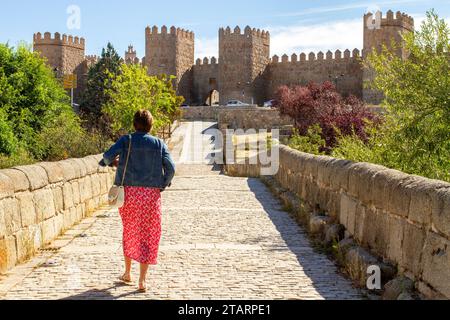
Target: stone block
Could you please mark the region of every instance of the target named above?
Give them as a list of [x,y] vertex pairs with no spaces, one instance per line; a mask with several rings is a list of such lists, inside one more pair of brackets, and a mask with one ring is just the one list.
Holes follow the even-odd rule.
[[24,228],[15,234],[17,247],[17,258],[19,263],[22,263],[28,260],[33,256],[40,245],[40,230],[36,226],[28,228]]
[[366,247],[372,250],[375,246],[376,240],[376,232],[377,214],[377,210],[374,208],[366,208],[364,212],[364,219],[362,236],[361,243]]
[[37,190],[43,188],[49,184],[47,173],[41,166],[37,165],[33,165],[29,166],[21,166],[13,168],[16,169],[24,173],[27,177],[30,184],[30,190],[32,191]]
[[79,180],[76,180],[71,183],[73,195],[73,200],[75,205],[81,203],[80,189],[80,185]]
[[343,190],[347,192],[349,183],[349,169],[352,164],[351,161],[335,159],[328,164],[330,166],[331,174],[330,182],[330,186],[333,191],[339,191]]
[[[373,187],[371,191],[374,205],[380,209],[389,209],[389,204],[390,198],[395,189],[400,185],[403,180],[410,176],[397,170],[392,170],[391,169],[378,172],[373,176]],[[406,203],[400,204],[401,210],[405,212],[405,208],[409,208],[409,202],[410,198],[408,198]],[[408,214],[404,214],[405,218]]]
[[386,259],[389,248],[390,232],[389,217],[388,213],[378,209],[376,213],[374,231],[375,240],[371,247],[377,255]]
[[80,159],[84,162],[86,169],[86,171],[88,175],[94,174],[98,172],[99,164],[100,160],[97,160],[98,157],[93,156],[89,156],[82,159]]
[[71,163],[73,166],[77,175],[77,178],[81,178],[86,176],[87,174],[87,169],[85,163],[80,159],[68,159],[67,161]]
[[318,164],[317,181],[318,185],[322,188],[329,188],[331,185],[331,180],[333,179],[332,174],[331,166],[331,162],[335,160],[335,159],[330,157],[324,156],[319,156],[321,157],[317,157]]
[[341,197],[340,220],[340,224],[341,224],[346,227],[347,231],[351,233],[353,236],[355,233],[355,225],[356,211],[358,203],[357,200],[354,199],[345,194],[342,194]]
[[[0,170],[0,181],[2,181],[1,179],[1,175],[8,177],[11,181],[13,188],[14,192],[26,191],[30,189],[30,184],[27,177],[22,171],[14,169],[3,169],[5,170]],[[0,189],[1,191],[1,186],[2,186],[4,182],[0,182]],[[0,191],[0,199],[2,198],[1,195],[2,192]]]
[[431,195],[434,191],[434,183],[430,180],[424,178],[408,186],[407,187],[411,194],[411,202],[409,208],[409,219],[414,222],[427,226],[431,226],[432,212],[432,199]]
[[53,197],[55,206],[56,213],[62,212],[64,209],[64,202],[63,191],[62,187],[58,187],[60,186],[52,188]]
[[14,188],[13,181],[7,176],[2,173],[3,171],[4,170],[0,171],[0,200],[5,198],[13,196],[14,194],[15,189]]
[[4,221],[7,235],[12,235],[19,230],[22,226],[20,211],[19,202],[16,198],[9,198],[7,199],[3,199],[0,203],[0,211],[3,211],[4,217]]
[[91,179],[92,191],[92,196],[99,196],[101,193],[101,189],[100,176],[97,174],[91,175]]
[[45,162],[41,163],[36,164],[43,168],[46,172],[48,177],[49,183],[53,184],[61,182],[65,179],[63,167],[57,162]]
[[367,209],[363,204],[359,203],[358,204],[356,208],[356,212],[355,227],[354,238],[360,243],[362,243],[364,238],[365,225],[366,215],[366,211]]
[[394,214],[407,218],[409,214],[411,202],[411,190],[410,185],[416,183],[424,178],[414,176],[406,175],[402,177],[402,173],[396,175],[396,178],[391,181],[386,187],[389,197],[387,212]]
[[450,299],[450,241],[434,233],[429,233],[427,237],[425,246],[423,252],[423,280],[430,284],[431,286],[448,299]]
[[447,238],[450,238],[450,188],[443,188],[441,189],[437,189],[432,195],[432,229],[446,235]]
[[37,216],[35,208],[34,198],[33,193],[29,192],[22,192],[24,193],[17,194],[16,197],[18,199],[19,203],[22,226],[22,227],[26,228],[37,223]]
[[55,207],[52,190],[48,189],[43,189],[34,192],[34,200],[37,217],[39,222],[43,221],[55,216],[56,212]]
[[4,274],[9,270],[15,266],[17,262],[17,254],[16,241],[14,236],[8,236],[3,239],[0,239],[0,274]]
[[403,252],[403,245],[404,231],[406,222],[403,218],[393,215],[388,215],[388,222],[387,220],[389,231],[389,235],[387,255],[387,259],[397,264],[402,264]]
[[73,207],[74,207],[74,199],[73,188],[71,183],[64,183],[62,187],[63,205],[63,210],[68,210]]
[[102,173],[102,174],[99,175],[100,186],[100,190],[101,194],[104,194],[108,192],[110,188],[108,185],[108,183],[107,174]]
[[80,196],[81,202],[85,202],[93,197],[92,190],[92,185],[90,176],[87,176],[82,179],[81,178],[79,182],[80,188]]
[[351,165],[349,169],[349,189],[348,194],[358,199],[367,205],[371,205],[374,201],[373,200],[373,192],[372,194],[374,178],[373,177],[378,173],[387,170],[385,167],[373,164],[365,163],[356,163]]
[[423,227],[420,227],[411,223],[406,223],[405,226],[402,255],[401,267],[404,268],[412,273],[416,279],[420,278],[422,271],[422,256],[424,248],[426,237],[426,232]]
[[55,217],[52,218],[42,222],[41,224],[42,236],[42,242],[44,246],[49,244],[58,236],[58,232],[56,231],[55,222]]
[[55,231],[57,235],[58,236],[62,234],[65,231],[64,226],[64,215],[62,214],[60,214],[54,217],[54,219]]
[[401,295],[404,294],[411,294],[414,290],[415,284],[414,286],[414,281],[404,276],[401,276],[395,279],[394,279],[386,284],[384,288],[383,299],[384,300],[398,300]]
[[71,162],[67,160],[63,160],[65,161],[61,161],[58,163],[61,168],[62,168],[65,182],[66,181],[71,181],[75,179],[77,179],[77,172]]

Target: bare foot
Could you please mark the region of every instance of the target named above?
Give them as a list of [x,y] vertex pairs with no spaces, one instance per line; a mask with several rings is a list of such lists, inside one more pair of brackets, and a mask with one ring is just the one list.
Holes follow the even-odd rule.
[[122,281],[126,283],[128,283],[132,282],[131,275],[127,274],[125,274],[119,278]]
[[139,292],[145,293],[146,291],[147,293],[147,286],[145,281],[140,281],[139,284]]

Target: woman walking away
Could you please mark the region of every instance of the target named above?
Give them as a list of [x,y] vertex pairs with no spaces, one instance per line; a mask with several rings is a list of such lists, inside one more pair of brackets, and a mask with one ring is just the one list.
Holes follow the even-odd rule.
[[146,282],[146,277],[149,265],[156,265],[161,237],[161,192],[170,186],[175,173],[175,165],[164,142],[150,134],[153,123],[153,118],[150,112],[146,110],[141,110],[134,116],[134,125],[136,132],[131,135],[121,137],[115,145],[105,153],[101,165],[106,166],[118,166],[115,186],[125,186],[125,201],[123,207],[119,209],[123,224],[123,245],[125,260],[125,273],[119,280],[131,284],[131,268],[132,260],[139,262],[140,266],[139,291],[143,292],[147,291]]

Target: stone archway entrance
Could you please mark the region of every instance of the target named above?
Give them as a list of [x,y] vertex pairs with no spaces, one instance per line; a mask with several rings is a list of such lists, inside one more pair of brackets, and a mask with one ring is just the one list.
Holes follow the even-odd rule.
[[218,105],[220,100],[220,96],[219,91],[218,91],[214,89],[210,91],[206,100],[206,105],[209,106],[213,106]]

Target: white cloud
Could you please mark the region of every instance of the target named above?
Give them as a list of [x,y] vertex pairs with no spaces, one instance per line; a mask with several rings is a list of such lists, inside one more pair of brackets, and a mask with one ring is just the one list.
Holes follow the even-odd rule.
[[218,37],[213,37],[215,38],[200,38],[196,39],[196,48],[195,53],[196,59],[199,58],[203,59],[205,57],[211,58],[213,56],[217,58],[218,56]]
[[[271,56],[276,55],[281,56],[285,54],[290,55],[294,53],[300,54],[302,52],[308,53],[321,51],[325,53],[329,50],[333,52],[338,49],[342,51],[348,49],[351,51],[356,48],[360,50],[363,48],[363,23],[362,19],[353,19],[349,20],[332,21],[327,23],[308,24],[308,20],[299,25],[287,26],[270,26],[263,29],[270,31],[271,37]],[[213,56],[218,57],[218,37],[212,38],[201,38],[196,41],[196,58],[212,57]],[[425,18],[425,14],[412,14],[417,29],[421,24]],[[450,24],[450,17],[445,20]]]
[[346,49],[352,50],[355,48],[362,49],[363,45],[363,23],[361,19],[354,19],[350,20],[334,21],[332,22],[308,25],[304,25],[275,27],[267,27],[271,34],[271,55],[280,55],[287,54],[306,52],[304,53],[323,51],[324,53],[329,50],[333,52],[338,49],[342,51]]

